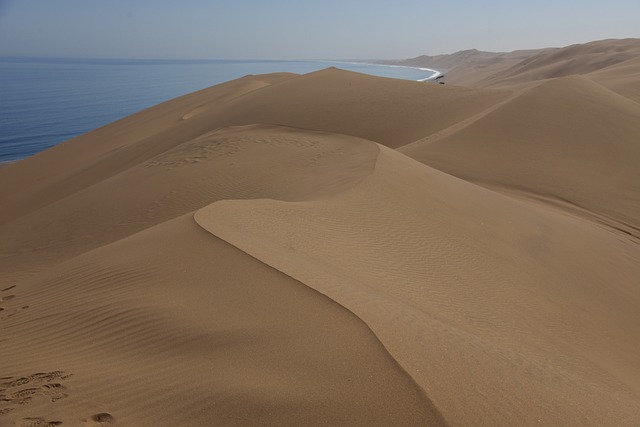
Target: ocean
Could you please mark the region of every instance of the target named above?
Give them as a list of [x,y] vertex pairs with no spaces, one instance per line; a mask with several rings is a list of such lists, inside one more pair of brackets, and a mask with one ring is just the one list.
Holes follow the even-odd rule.
[[372,75],[411,80],[423,80],[435,76],[432,70],[358,63],[322,61],[221,60],[143,60],[0,58],[0,163],[22,159],[79,135],[169,99],[246,75],[279,72],[309,73],[331,66]]

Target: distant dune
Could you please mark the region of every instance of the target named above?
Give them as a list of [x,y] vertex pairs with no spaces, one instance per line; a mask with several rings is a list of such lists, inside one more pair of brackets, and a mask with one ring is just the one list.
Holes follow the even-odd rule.
[[401,152],[448,173],[479,184],[523,192],[530,196],[549,199],[570,208],[580,209],[585,215],[595,215],[613,226],[623,228],[636,235],[640,234],[640,204],[637,197],[640,193],[640,145],[637,132],[640,121],[640,104],[608,90],[583,76],[571,76],[550,80],[527,90],[465,127],[439,138],[428,138],[400,148]]
[[430,59],[451,68],[445,85],[384,79],[331,68],[306,75],[282,74],[248,76],[166,102],[86,134],[0,170],[0,426],[75,425],[98,426],[221,425],[512,425],[637,426],[640,422],[640,40],[607,40],[564,48],[496,54],[473,51]]
[[[625,39],[621,40],[605,40],[559,48],[550,48],[504,52],[484,52],[473,49],[446,55],[429,56],[425,55],[411,59],[396,61],[381,61],[402,65],[434,68],[446,74],[446,81],[453,84],[480,87],[501,87],[517,84],[527,84],[545,79],[597,72],[630,60],[637,60],[640,55],[640,39]],[[624,76],[631,76],[639,71],[634,65],[633,70],[629,69],[624,72]]]

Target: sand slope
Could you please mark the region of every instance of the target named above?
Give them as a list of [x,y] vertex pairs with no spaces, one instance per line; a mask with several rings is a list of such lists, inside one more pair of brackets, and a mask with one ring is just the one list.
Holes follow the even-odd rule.
[[[6,308],[19,310],[14,316],[1,318],[4,331],[26,331],[0,349],[3,362],[2,401],[2,425],[28,425],[28,418],[62,421],[64,425],[95,425],[100,416],[119,425],[146,426],[171,425],[420,425],[440,418],[422,392],[389,355],[377,339],[359,319],[330,300],[202,231],[187,215],[64,263],[35,280],[24,282],[10,292],[16,296]],[[33,374],[46,373],[46,379]],[[19,309],[27,300],[29,307]]]
[[640,55],[634,58],[615,65],[598,70],[587,75],[591,79],[623,96],[627,97],[632,100],[640,103],[640,79],[637,77],[640,73]]
[[414,58],[397,61],[382,61],[380,62],[413,67],[426,67],[438,70],[445,75],[447,83],[470,86],[478,86],[484,83],[487,78],[497,73],[502,72],[536,55],[557,50],[551,47],[546,49],[524,50],[509,52],[488,52],[471,49],[449,54],[430,56],[424,55]]
[[488,86],[503,86],[515,83],[520,83],[594,72],[626,61],[640,56],[640,39],[624,39],[620,40],[606,40],[574,45],[554,50],[544,50],[519,62],[508,69],[497,72],[486,78],[481,84]]
[[[0,261],[7,280],[13,280],[13,273],[22,277],[30,271],[38,271],[51,265],[191,211],[223,198],[276,197],[286,198],[313,194],[311,189],[315,185],[319,192],[346,185],[359,176],[359,168],[372,168],[377,149],[366,142],[352,138],[271,126],[251,125],[251,126],[211,132],[184,143],[162,154],[145,160],[132,167],[6,224],[0,227],[4,237],[0,242],[0,252],[4,255]],[[332,172],[330,177],[318,175],[318,170]],[[92,168],[85,173],[93,178],[97,172]],[[287,176],[281,173],[282,168],[288,171]]]
[[640,39],[611,39],[582,44],[577,44],[560,48],[546,48],[505,52],[485,52],[472,49],[445,55],[424,56],[398,61],[385,61],[395,64],[407,66],[430,67],[445,73],[445,80],[451,84],[478,87],[505,87],[526,85],[532,82],[578,74],[594,73],[636,59],[640,56]]
[[628,39],[520,55],[538,58],[514,68],[515,55],[498,60],[476,55],[482,78],[513,68],[490,84],[500,89],[463,88],[379,78],[331,69],[305,75],[279,74],[246,77],[172,100],[0,169],[0,426],[319,425],[640,425],[640,214],[638,60]]
[[436,168],[474,182],[524,192],[610,219],[612,225],[640,237],[640,170],[637,166],[640,162],[640,105],[605,88],[584,77],[575,76],[553,80],[528,90],[465,128],[439,139],[427,139],[402,147],[400,151]]
[[[1,357],[11,375],[5,379],[3,411],[8,420],[25,423],[35,414],[48,414],[46,419],[74,423],[91,422],[91,416],[106,412],[126,425],[295,424],[406,424],[441,423],[441,417],[421,391],[388,354],[367,327],[356,317],[313,291],[201,232],[186,212],[223,197],[309,197],[347,188],[373,167],[378,150],[375,144],[354,138],[271,126],[257,125],[212,132],[44,208],[6,227],[4,244],[24,247],[4,259],[5,283],[17,283],[10,275],[61,263],[30,280],[23,278],[9,293],[1,318],[7,331],[24,330],[25,325],[39,325],[2,347]],[[144,228],[149,230],[79,256],[73,256]],[[18,379],[45,370],[52,378]],[[317,303],[332,307],[339,314],[322,312]],[[56,387],[56,394],[40,393],[42,387]],[[128,396],[149,395],[134,405]],[[186,412],[184,396],[195,396]],[[59,348],[52,357],[47,348]],[[176,217],[176,221],[150,227]],[[355,326],[345,329],[345,320]],[[277,286],[285,286],[279,296]],[[363,339],[358,351],[358,335]]]
[[[413,376],[449,422],[455,425],[531,425],[540,422],[556,425],[604,424],[609,420],[631,425],[640,415],[640,406],[635,397],[640,388],[640,369],[631,355],[638,352],[639,325],[623,321],[635,317],[640,302],[638,251],[638,244],[574,217],[533,208],[429,168],[382,146],[375,171],[357,186],[330,198],[304,202],[285,202],[269,200],[217,202],[195,213],[196,221],[206,229],[257,258],[320,291],[344,305],[368,323],[400,364]],[[533,408],[521,402],[536,402]]]
[[[262,87],[262,83],[276,82],[292,76],[278,74],[244,78],[219,85],[172,100],[125,118],[56,146],[22,161],[18,164],[11,164],[2,170],[0,189],[5,208],[0,212],[0,223],[19,217],[116,174],[174,146],[192,139],[216,128],[201,124],[195,127],[193,120],[189,126],[179,126],[185,122],[182,118],[208,104],[212,108],[224,106],[225,102],[246,93],[248,88]],[[23,191],[15,191],[15,183],[19,183]]]
[[503,100],[508,95],[500,91],[462,88],[451,88],[446,91],[435,85],[427,85],[416,82],[367,76],[335,69],[327,69],[284,82],[235,100],[227,107],[222,115],[225,124],[240,124],[248,120],[259,123],[271,123],[356,136],[372,140],[391,147],[403,145],[424,135],[435,132],[483,110]]
[[[52,148],[21,163],[20,167],[8,166],[0,171],[0,194],[7,205],[0,214],[0,223],[11,220],[116,174],[165,151],[221,127],[265,123],[345,134],[371,139],[392,146],[404,145],[425,135],[445,128],[506,98],[507,94],[499,91],[453,88],[444,91],[439,86],[361,75],[334,68],[302,76],[282,75],[249,76],[164,103]],[[14,192],[14,182],[20,182],[24,191]]]

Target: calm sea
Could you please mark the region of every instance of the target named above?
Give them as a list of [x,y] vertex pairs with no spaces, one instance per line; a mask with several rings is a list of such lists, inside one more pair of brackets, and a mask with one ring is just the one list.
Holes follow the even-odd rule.
[[163,60],[119,60],[0,58],[0,162],[22,159],[71,138],[166,100],[249,74],[280,72],[308,73],[332,66],[368,74],[410,80],[420,80],[430,77],[432,73],[427,70],[376,65],[321,61],[293,61]]

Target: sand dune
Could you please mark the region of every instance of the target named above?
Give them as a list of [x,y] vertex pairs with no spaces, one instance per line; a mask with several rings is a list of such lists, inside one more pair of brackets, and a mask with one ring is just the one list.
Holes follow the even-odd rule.
[[[23,335],[11,338],[11,345],[2,345],[3,375],[14,374],[3,379],[3,410],[13,409],[2,416],[5,421],[41,417],[47,421],[63,421],[64,425],[91,425],[97,416],[111,417],[120,425],[150,426],[167,425],[279,425],[288,424],[417,425],[440,419],[423,393],[389,355],[368,328],[354,315],[325,297],[200,230],[189,214],[61,264],[34,281],[27,281],[14,288],[16,308],[28,301],[29,307],[2,321],[4,330],[25,330]],[[32,377],[45,371],[46,378]]]
[[640,237],[640,170],[637,166],[640,162],[640,104],[612,92],[584,77],[575,76],[552,80],[528,90],[465,128],[439,139],[429,138],[401,148],[402,152],[436,168],[477,183],[524,192],[556,201],[611,220],[614,225]]
[[[629,258],[638,245],[578,219],[527,206],[421,165],[401,154],[382,147],[375,171],[357,186],[335,196],[307,202],[284,202],[268,200],[218,202],[195,213],[198,224],[253,256],[324,293],[357,314],[374,330],[400,364],[411,374],[453,425],[534,424],[539,420],[552,425],[567,424],[606,423],[613,413],[604,414],[594,401],[619,411],[613,419],[630,421],[639,414],[634,395],[640,388],[640,377],[619,375],[618,369],[632,362],[627,356],[638,351],[638,328],[620,328],[620,319],[636,315],[640,294],[634,287],[640,274],[640,265]],[[603,294],[602,280],[614,273],[622,293]],[[536,410],[517,406],[521,399],[536,401]],[[474,378],[473,386],[465,388],[462,378]],[[589,313],[599,313],[597,323]],[[570,390],[582,390],[578,396]]]
[[391,147],[396,147],[412,141],[423,135],[443,129],[504,99],[506,94],[499,91],[459,88],[453,88],[444,92],[440,87],[402,80],[387,79],[334,69],[327,69],[282,82],[231,102],[220,115],[214,116],[225,125],[244,124],[250,122],[279,124],[294,127],[351,135],[373,140]]
[[[233,99],[236,93],[246,93],[247,86],[257,82],[275,82],[291,76],[278,74],[241,79],[216,86],[161,104],[65,142],[16,164],[5,167],[6,179],[0,180],[0,191],[5,207],[0,214],[0,223],[19,217],[118,173],[144,160],[214,129],[207,126],[194,126],[193,119],[188,126],[179,126],[184,116],[205,105],[224,105],[225,100]],[[15,185],[18,181],[24,191],[15,191]]]
[[505,85],[567,76],[577,74],[585,74],[599,70],[636,58],[640,55],[640,39],[625,39],[623,40],[607,40],[569,46],[564,48],[549,51],[545,50],[522,61],[503,71],[493,74],[485,80],[484,85]]
[[[0,223],[20,216],[113,175],[187,141],[222,127],[260,123],[269,123],[351,135],[375,140],[390,146],[404,145],[424,135],[447,127],[504,99],[506,94],[499,91],[453,88],[445,93],[437,86],[363,75],[335,69],[295,77],[280,74],[243,78],[164,103],[62,144],[28,159],[19,167],[6,167],[8,179],[0,181],[0,194],[8,207],[1,212]],[[20,183],[30,191],[14,192],[10,179]],[[255,80],[263,90],[247,91],[248,87],[255,88]]]
[[425,55],[409,59],[397,61],[382,61],[380,62],[413,67],[427,67],[435,69],[446,75],[446,81],[453,84],[460,84],[470,86],[478,86],[489,77],[495,74],[506,70],[536,55],[557,50],[551,47],[546,49],[524,50],[509,52],[488,52],[471,49],[449,54],[431,56]]
[[[561,48],[546,48],[505,52],[485,52],[472,49],[445,55],[424,56],[398,61],[386,61],[394,64],[434,68],[446,74],[446,81],[451,84],[478,87],[507,87],[516,85],[526,85],[532,82],[578,74],[586,74],[600,71],[636,59],[640,56],[640,39],[623,39],[619,40],[605,40],[573,45]],[[633,75],[625,71],[626,76]]]
[[640,56],[623,62],[588,74],[589,78],[612,90],[621,95],[640,103],[640,81],[637,77],[640,72]]
[[[207,133],[121,172],[17,219],[0,226],[4,238],[0,242],[0,264],[7,280],[14,280],[149,227],[192,211],[219,199],[230,198],[271,197],[284,199],[314,195],[313,188],[320,193],[347,185],[359,176],[359,168],[372,169],[377,149],[368,142],[351,137],[262,125],[252,125]],[[318,175],[318,169],[327,171],[330,176]],[[84,172],[93,179],[94,169]]]
[[639,425],[640,421],[640,175],[640,117],[638,65],[634,42],[627,39],[507,56],[499,60],[478,54],[464,56],[468,69],[458,68],[459,76],[481,66],[470,87],[445,86],[373,77],[332,69],[304,75],[278,74],[246,77],[172,100],[0,169],[0,425],[34,426],[285,425]]

